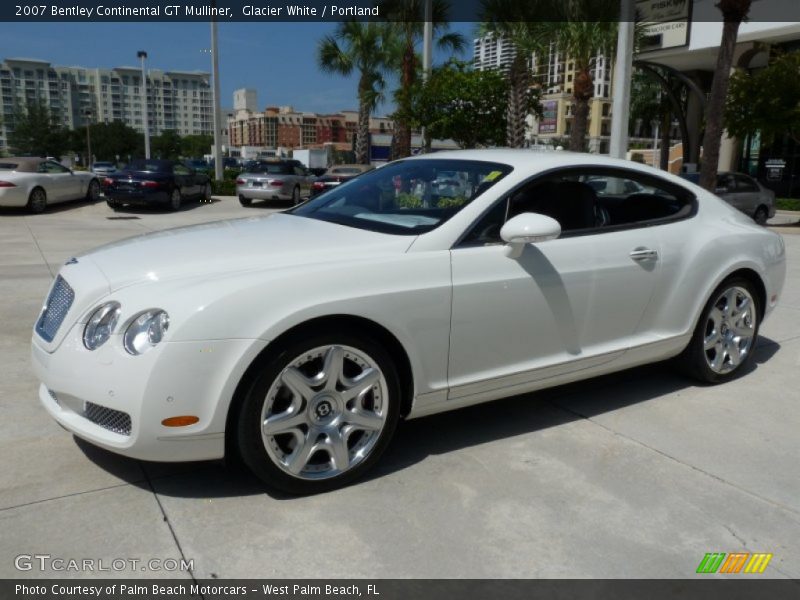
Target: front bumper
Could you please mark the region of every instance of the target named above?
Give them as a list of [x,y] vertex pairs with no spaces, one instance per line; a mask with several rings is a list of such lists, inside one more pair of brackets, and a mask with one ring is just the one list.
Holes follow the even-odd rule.
[[[141,356],[130,356],[121,346],[120,335],[114,335],[105,345],[94,351],[85,350],[81,340],[82,324],[76,324],[53,353],[46,351],[35,332],[32,343],[32,362],[35,374],[41,382],[38,398],[49,414],[65,428],[86,441],[116,453],[142,460],[174,462],[223,458],[225,449],[225,425],[228,409],[236,386],[248,365],[264,346],[263,342],[251,340],[224,340],[177,342],[165,342]],[[198,416],[197,424],[178,428],[162,426],[162,421],[170,416]]]

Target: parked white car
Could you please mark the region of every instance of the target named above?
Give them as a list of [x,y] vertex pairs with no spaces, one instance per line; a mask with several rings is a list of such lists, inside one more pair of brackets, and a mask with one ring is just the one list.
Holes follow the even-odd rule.
[[[713,195],[677,177],[638,164],[594,155],[500,150],[440,153],[398,161],[363,175],[287,212],[158,232],[108,245],[69,260],[60,270],[33,330],[32,357],[42,404],[59,423],[79,437],[114,452],[146,460],[177,461],[216,459],[235,451],[270,486],[295,493],[318,493],[353,481],[375,463],[388,444],[399,418],[409,419],[591,377],[673,357],[700,381],[721,384],[742,373],[752,358],[760,324],[778,302],[785,276],[784,241]],[[638,192],[606,204],[584,180],[591,175],[633,181],[655,193]],[[474,191],[463,203],[439,200],[433,182],[444,172],[462,179]]]
[[53,160],[31,157],[12,157],[8,158],[0,158],[0,206],[13,207],[26,207],[33,213],[43,212],[48,205],[71,200],[84,199],[96,201],[100,194],[100,186],[96,175],[92,173],[73,171]]

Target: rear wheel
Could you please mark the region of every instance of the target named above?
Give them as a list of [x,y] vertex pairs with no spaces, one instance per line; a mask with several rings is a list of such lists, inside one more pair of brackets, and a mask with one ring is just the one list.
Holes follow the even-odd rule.
[[252,203],[252,199],[244,197],[245,196],[241,195],[239,197],[240,204],[243,206],[250,206]]
[[685,372],[706,383],[722,383],[735,378],[752,359],[759,328],[761,311],[759,297],[751,282],[741,278],[731,278],[720,285],[715,291],[704,309],[689,345],[679,357],[679,361]]
[[45,190],[40,187],[37,187],[30,192],[27,207],[31,213],[42,213],[47,207],[47,198]]
[[754,218],[755,222],[761,225],[765,225],[767,222],[769,213],[767,207],[762,205],[757,208],[754,214]]
[[100,194],[100,186],[97,180],[92,180],[89,184],[87,191],[86,199],[92,202],[96,202],[99,198]]
[[292,193],[292,205],[296,205],[300,204],[301,200],[300,190],[299,186],[295,186]]
[[205,202],[211,202],[212,198],[212,189],[210,183],[206,183],[203,193],[202,198]]
[[271,487],[293,494],[319,493],[346,485],[362,475],[376,462],[389,443],[399,418],[400,390],[397,372],[392,360],[382,347],[369,340],[342,333],[331,332],[309,337],[287,345],[264,363],[261,372],[247,393],[238,418],[238,444],[242,458],[254,473]]
[[112,200],[108,199],[110,200],[107,200],[107,206],[115,211],[121,208],[121,204],[119,202]]
[[170,197],[170,206],[171,210],[175,211],[179,210],[182,204],[182,195],[180,189],[176,187],[172,191]]

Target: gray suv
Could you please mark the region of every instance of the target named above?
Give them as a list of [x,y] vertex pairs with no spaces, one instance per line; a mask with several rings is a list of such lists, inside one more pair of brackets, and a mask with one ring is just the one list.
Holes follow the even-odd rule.
[[[774,216],[776,210],[774,192],[766,188],[750,176],[742,173],[723,172],[718,174],[714,193],[734,207],[751,217],[758,223],[764,225],[768,219]],[[699,173],[688,173],[680,175],[690,181],[697,183],[699,179]]]

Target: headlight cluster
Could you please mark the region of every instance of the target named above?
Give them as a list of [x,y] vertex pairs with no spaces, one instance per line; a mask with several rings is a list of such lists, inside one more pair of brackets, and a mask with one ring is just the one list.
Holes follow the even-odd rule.
[[[133,355],[140,355],[160,343],[169,327],[169,315],[161,309],[150,309],[135,316],[128,325],[123,336],[123,345],[126,351]],[[85,347],[90,350],[95,350],[107,342],[117,325],[121,312],[121,305],[116,302],[109,302],[97,308],[90,317],[84,329],[83,340]]]

